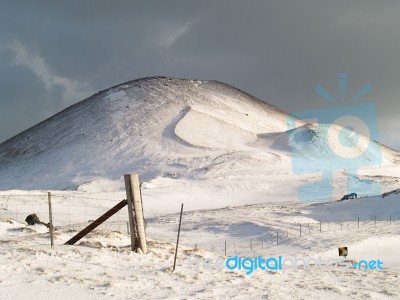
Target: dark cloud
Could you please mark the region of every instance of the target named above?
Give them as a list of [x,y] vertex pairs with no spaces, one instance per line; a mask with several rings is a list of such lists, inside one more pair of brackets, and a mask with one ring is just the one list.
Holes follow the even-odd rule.
[[[400,135],[397,129],[396,120],[400,106],[396,96],[400,94],[398,81],[400,77],[400,41],[398,37],[400,6],[398,1],[349,0],[326,1],[314,0],[294,1],[183,1],[3,1],[0,17],[0,91],[2,108],[0,112],[0,140],[4,140],[50,115],[98,91],[128,80],[153,75],[164,75],[185,78],[216,79],[236,86],[289,112],[326,107],[332,105],[313,92],[317,85],[323,86],[335,96],[339,96],[338,72],[349,73],[348,94],[353,96],[364,84],[371,82],[374,91],[356,103],[376,102],[378,106],[381,142],[400,149]],[[16,50],[27,53],[25,61],[16,62]],[[23,107],[28,108],[28,113],[24,115]]]

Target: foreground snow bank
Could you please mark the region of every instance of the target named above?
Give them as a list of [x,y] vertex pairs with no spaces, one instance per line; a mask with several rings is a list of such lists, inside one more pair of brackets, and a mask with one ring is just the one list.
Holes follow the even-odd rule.
[[[211,299],[245,299],[254,298],[277,299],[363,299],[367,298],[380,299],[400,298],[399,278],[400,262],[397,250],[400,246],[400,222],[394,219],[391,224],[387,221],[363,220],[359,229],[355,219],[361,211],[356,209],[362,203],[365,211],[374,209],[378,204],[382,205],[380,197],[318,205],[288,202],[250,205],[209,210],[185,211],[176,271],[172,274],[173,259],[178,218],[178,213],[148,218],[147,227],[149,254],[141,255],[129,251],[130,239],[123,230],[96,230],[74,246],[62,245],[84,225],[58,226],[55,235],[55,250],[50,250],[49,235],[45,226],[28,226],[10,219],[0,218],[0,290],[2,299],[138,299],[177,299],[188,298]],[[294,270],[272,272],[257,270],[246,276],[244,271],[201,267],[196,269],[188,263],[190,257],[203,261],[234,256],[253,257],[260,255],[265,258],[277,256],[337,258],[338,246],[347,246],[349,250],[349,260],[380,259],[384,264],[384,270],[327,270],[299,267]],[[396,208],[400,201],[400,195],[394,195],[387,198]],[[347,217],[352,220],[342,222],[328,222],[328,216],[337,219]],[[227,241],[227,257],[224,253],[223,243]],[[279,245],[276,245],[276,233],[280,234]],[[320,232],[319,218],[323,218],[322,228]],[[299,224],[303,230],[300,237]],[[249,247],[250,237],[253,244]]]

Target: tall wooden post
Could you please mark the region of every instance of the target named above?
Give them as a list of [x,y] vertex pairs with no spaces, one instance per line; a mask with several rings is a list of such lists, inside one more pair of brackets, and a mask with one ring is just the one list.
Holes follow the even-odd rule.
[[[147,252],[147,246],[145,230],[144,218],[142,201],[138,174],[128,174],[124,176],[125,182],[126,192],[128,204],[128,210],[130,226],[131,240],[131,251],[136,251],[139,247],[144,254],[148,253]],[[138,241],[136,243],[136,236]]]
[[54,249],[53,229],[52,213],[51,196],[51,192],[48,192],[48,197],[49,215],[49,224],[50,234],[51,244],[51,248]]
[[129,221],[131,241],[131,251],[136,251],[137,247],[136,246],[136,235],[134,223],[134,211],[132,198],[132,194],[130,180],[129,175],[125,175],[124,178],[125,178],[126,196],[127,196],[128,210]]

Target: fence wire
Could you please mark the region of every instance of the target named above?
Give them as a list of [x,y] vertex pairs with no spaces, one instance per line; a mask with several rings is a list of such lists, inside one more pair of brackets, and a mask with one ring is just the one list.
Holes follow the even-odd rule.
[[[266,226],[264,232],[258,235],[244,234],[237,238],[222,238],[217,236],[206,241],[197,239],[198,231],[185,228],[185,216],[189,216],[192,212],[184,212],[183,217],[182,230],[180,239],[183,246],[205,250],[220,255],[237,255],[253,253],[262,253],[266,251],[273,251],[280,246],[301,245],[302,239],[312,237],[316,240],[321,239],[329,232],[341,235],[358,230],[373,233],[378,226],[382,232],[390,232],[391,228],[399,228],[400,220],[376,218],[365,220],[358,219],[344,222],[327,222],[323,220],[319,223],[300,223],[284,224],[272,227]],[[94,194],[87,194],[67,195],[52,193],[51,198],[52,205],[53,225],[56,229],[61,228],[66,232],[70,232],[70,238],[124,199],[110,199]],[[4,195],[0,193],[0,220],[14,220],[22,224],[26,224],[25,219],[29,214],[36,214],[42,222],[49,223],[48,195],[46,191],[42,193],[27,193]],[[179,214],[172,210],[166,210],[157,212],[153,211],[148,213],[144,209],[146,235],[150,239],[175,243],[179,219]],[[116,232],[129,237],[129,221],[127,205],[95,229],[104,232]],[[167,230],[158,230],[162,228]]]

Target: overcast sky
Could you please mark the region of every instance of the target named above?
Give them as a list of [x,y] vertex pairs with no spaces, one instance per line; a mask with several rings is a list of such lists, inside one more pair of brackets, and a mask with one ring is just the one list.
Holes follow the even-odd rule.
[[5,140],[100,90],[137,78],[159,75],[193,79],[215,79],[235,86],[289,112],[332,107],[338,104],[328,102],[313,91],[320,84],[335,97],[340,98],[340,90],[337,75],[341,72],[349,73],[348,95],[352,96],[366,83],[372,83],[373,91],[351,104],[374,103],[378,105],[379,126],[382,143],[400,150],[400,132],[397,120],[400,107],[400,1],[394,0],[325,0],[203,1],[74,1],[0,1],[0,142]]

